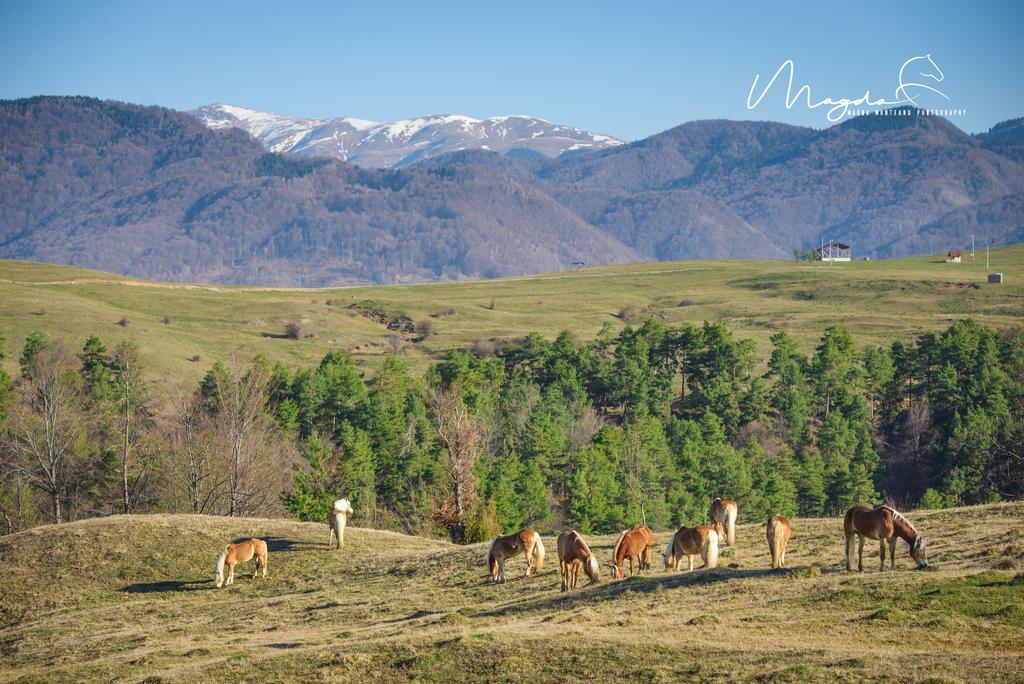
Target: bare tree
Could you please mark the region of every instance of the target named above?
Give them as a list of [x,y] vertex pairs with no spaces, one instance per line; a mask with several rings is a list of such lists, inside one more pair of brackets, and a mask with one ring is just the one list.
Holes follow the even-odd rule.
[[228,516],[244,515],[255,492],[254,479],[260,477],[253,466],[259,459],[266,434],[266,419],[264,408],[266,404],[269,378],[269,371],[262,364],[254,364],[247,372],[243,372],[237,357],[233,354],[224,373],[214,373],[218,408],[216,419],[219,430],[228,447],[231,459],[228,481],[229,507]]
[[[150,422],[148,389],[143,379],[143,368],[137,344],[126,339],[118,345],[112,359],[112,367],[117,395],[121,464],[121,493],[123,513],[130,513],[134,504],[145,488],[148,481],[151,460],[146,452],[140,448],[146,425]],[[143,456],[136,457],[137,452]]]
[[452,488],[452,519],[449,531],[453,542],[461,543],[465,535],[466,517],[477,495],[477,484],[473,469],[480,456],[483,437],[483,430],[478,419],[471,414],[457,391],[434,388],[431,392],[430,403],[439,439],[444,448],[441,463],[450,480]]
[[25,380],[19,388],[22,400],[11,413],[10,429],[7,444],[16,461],[22,465],[29,485],[40,490],[50,498],[52,518],[57,524],[65,520],[64,499],[73,470],[78,443],[82,435],[81,394],[80,376],[73,367],[71,357],[62,345],[52,345],[38,352],[27,367]]
[[174,395],[168,431],[169,449],[174,456],[172,471],[175,478],[185,490],[192,513],[197,514],[208,513],[220,499],[227,477],[214,459],[216,437],[207,408],[197,392],[181,388]]

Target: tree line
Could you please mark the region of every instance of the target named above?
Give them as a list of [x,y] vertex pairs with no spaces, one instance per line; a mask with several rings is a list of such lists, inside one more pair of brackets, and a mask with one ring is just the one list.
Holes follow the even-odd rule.
[[444,534],[459,542],[479,541],[527,525],[546,532],[570,526],[584,533],[608,533],[642,522],[659,529],[702,521],[714,496],[738,499],[741,519],[760,521],[768,514],[815,516],[838,513],[854,504],[888,501],[900,507],[940,507],[1020,498],[1024,488],[1024,329],[998,331],[970,320],[886,346],[858,346],[842,326],[830,327],[808,353],[785,330],[773,334],[771,355],[759,365],[752,341],[739,339],[722,322],[674,326],[655,318],[617,331],[607,324],[592,342],[580,343],[567,331],[550,340],[536,333],[489,351],[452,350],[418,377],[402,357],[390,354],[369,378],[347,353],[329,352],[316,367],[292,368],[259,357],[215,363],[198,384],[158,392],[136,344],[124,339],[111,349],[94,336],[75,354],[62,341],[34,333],[24,341],[16,379],[0,374],[0,513],[5,532],[95,515],[156,511],[245,516],[289,514],[304,520],[324,520],[335,498],[346,495],[356,508],[353,523],[419,534]]

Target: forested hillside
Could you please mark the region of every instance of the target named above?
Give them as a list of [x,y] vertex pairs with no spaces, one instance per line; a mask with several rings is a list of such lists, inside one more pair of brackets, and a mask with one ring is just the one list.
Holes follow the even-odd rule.
[[568,331],[551,340],[535,334],[488,351],[451,350],[419,378],[399,356],[388,356],[377,372],[365,379],[347,353],[331,352],[315,367],[291,367],[259,357],[214,364],[197,387],[161,398],[135,344],[127,340],[110,349],[96,336],[74,351],[59,338],[32,334],[21,349],[5,347],[19,358],[20,378],[0,381],[4,465],[0,500],[8,532],[36,524],[115,512],[160,511],[248,515],[293,514],[301,519],[322,520],[339,492],[353,499],[356,524],[476,541],[525,524],[547,531],[571,525],[586,533],[608,533],[643,520],[657,529],[704,520],[710,498],[723,495],[741,500],[740,520],[757,522],[769,512],[815,516],[885,499],[901,507],[937,507],[1018,498],[1023,494],[1024,332],[1018,327],[1001,332],[968,320],[888,346],[859,345],[840,325],[829,328],[812,350],[802,349],[784,330],[773,334],[770,358],[757,359],[752,345],[721,323],[670,325],[653,318],[617,331],[608,326],[592,342],[578,343]]

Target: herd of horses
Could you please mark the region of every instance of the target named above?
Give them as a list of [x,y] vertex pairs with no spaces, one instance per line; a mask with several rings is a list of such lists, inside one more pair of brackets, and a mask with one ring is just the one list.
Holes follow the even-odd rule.
[[[909,545],[911,557],[919,568],[927,567],[926,542],[906,517],[891,506],[884,505],[879,507],[854,506],[845,515],[844,526],[846,570],[851,571],[855,544],[857,544],[858,571],[863,571],[863,551],[867,539],[878,541],[880,550],[880,570],[884,570],[887,544],[891,568],[895,570],[895,548],[901,538]],[[694,569],[695,559],[700,557],[704,568],[717,568],[720,544],[736,545],[735,526],[739,507],[735,500],[716,498],[711,505],[708,514],[710,522],[692,527],[682,526],[675,532],[663,551],[663,566],[666,571],[678,571],[685,556],[690,572]],[[487,564],[492,582],[505,583],[505,562],[521,554],[526,557],[526,577],[542,569],[545,556],[545,548],[540,535],[531,529],[524,529],[516,533],[498,536],[490,542],[487,552]],[[581,569],[593,583],[600,581],[601,564],[580,533],[575,530],[566,530],[559,535],[557,542],[562,592],[576,588]],[[615,579],[624,579],[627,562],[630,575],[650,568],[654,532],[644,524],[621,532],[616,541],[609,564]],[[256,558],[254,577],[267,572],[267,546],[264,541],[255,538],[226,546],[217,559],[214,581],[218,588],[232,584],[235,566]],[[784,567],[786,550],[793,527],[787,518],[772,514],[767,520],[765,531],[773,569]],[[347,520],[354,510],[347,498],[336,501],[328,517],[330,527],[328,547],[342,548]]]

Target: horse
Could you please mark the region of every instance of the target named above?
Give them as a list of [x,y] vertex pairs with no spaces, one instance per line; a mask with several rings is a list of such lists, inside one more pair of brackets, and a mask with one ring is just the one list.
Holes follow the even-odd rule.
[[717,529],[720,535],[724,532],[729,546],[734,545],[735,539],[735,527],[738,511],[736,500],[716,498],[712,503],[709,510],[709,517],[713,524],[719,524],[723,527]]
[[683,526],[678,529],[666,546],[663,554],[664,570],[676,570],[683,555],[687,556],[690,571],[694,570],[694,557],[699,555],[704,563],[705,568],[717,568],[719,549],[719,534],[709,525],[699,525],[692,528]]
[[487,561],[492,580],[497,583],[505,583],[505,561],[510,558],[522,553],[526,556],[527,564],[525,576],[529,576],[532,571],[538,571],[542,569],[545,554],[545,550],[539,534],[529,529],[525,529],[515,534],[496,537],[489,545],[487,555]]
[[330,530],[329,535],[328,548],[331,548],[333,539],[337,537],[337,548],[340,550],[343,545],[344,532],[347,524],[347,518],[354,512],[348,499],[341,499],[335,501],[333,510],[328,515]]
[[595,555],[591,551],[579,533],[574,530],[567,530],[560,534],[557,541],[557,547],[560,564],[561,576],[561,591],[576,588],[580,569],[582,568],[593,583],[600,581],[600,566]]
[[926,540],[916,530],[907,518],[890,506],[882,506],[872,509],[865,506],[853,506],[846,514],[844,520],[844,529],[846,544],[846,570],[851,571],[854,537],[859,538],[858,559],[858,571],[863,572],[863,549],[867,539],[879,540],[880,553],[880,571],[885,570],[885,545],[889,543],[890,567],[895,571],[895,549],[898,539],[902,539],[910,545],[910,555],[920,569],[927,567]]
[[[256,556],[256,563],[253,578],[258,577],[261,568],[264,577],[266,577],[267,569],[267,546],[265,542],[259,539],[254,538],[235,544],[228,544],[217,558],[214,579],[217,588],[232,584],[234,579],[234,570],[235,566],[248,561]],[[225,564],[229,570],[225,581],[224,572]]]
[[766,526],[766,534],[771,556],[771,565],[773,569],[782,568],[784,565],[786,546],[791,535],[792,528],[788,519],[784,517],[776,515],[769,515]]
[[613,569],[613,577],[617,579],[624,578],[623,561],[628,558],[631,577],[634,573],[634,558],[637,558],[637,571],[650,566],[651,548],[653,537],[653,531],[645,525],[638,525],[621,533],[613,550],[613,560],[610,564]]

